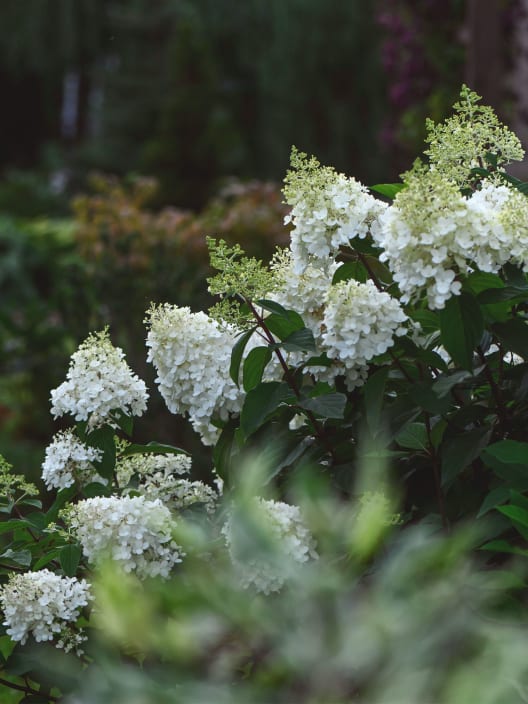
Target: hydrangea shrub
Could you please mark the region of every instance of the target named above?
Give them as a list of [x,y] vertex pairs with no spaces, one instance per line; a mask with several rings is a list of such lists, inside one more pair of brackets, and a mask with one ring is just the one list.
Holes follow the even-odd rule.
[[[528,557],[528,278],[528,185],[507,174],[507,163],[524,155],[517,139],[465,86],[451,118],[443,125],[428,124],[427,160],[416,162],[399,183],[367,187],[293,148],[284,190],[292,239],[267,265],[220,239],[208,238],[212,269],[208,288],[219,300],[207,313],[166,303],[152,304],[146,315],[148,361],[156,368],[158,389],[171,413],[186,416],[205,445],[212,447],[209,483],[193,479],[192,459],[183,449],[160,443],[137,444],[133,439],[133,421],[146,413],[149,393],[105,331],[90,335],[73,356],[66,381],[50,393],[53,416],[69,416],[75,424],[57,433],[46,450],[41,479],[54,496],[39,498],[37,489],[0,463],[2,553],[0,598],[5,634],[0,637],[4,686],[52,702],[71,686],[63,678],[53,690],[35,667],[32,647],[45,647],[77,659],[80,673],[98,673],[97,633],[106,633],[127,657],[177,657],[183,641],[180,626],[212,648],[204,676],[216,677],[224,666],[234,682],[246,677],[258,689],[263,671],[277,684],[272,698],[285,702],[307,686],[299,701],[347,701],[365,691],[382,698],[383,682],[371,679],[383,657],[375,643],[372,609],[357,616],[348,588],[359,604],[391,580],[391,556],[403,550],[417,523],[435,535],[439,565],[461,553],[448,535],[470,519],[477,527],[469,542],[479,568],[505,567],[508,554]],[[325,593],[360,625],[370,648],[353,678],[347,673],[346,633],[335,627],[341,641],[334,661],[337,680],[326,692],[299,671],[284,681],[269,663],[289,652],[279,631],[296,613],[291,633],[301,632],[306,617],[288,597],[297,590],[310,598],[310,617],[321,618]],[[188,629],[172,619],[189,588],[216,611]],[[140,624],[142,615],[120,614],[115,594],[130,587],[147,611],[162,630],[155,636]],[[526,623],[522,599],[512,608],[513,581],[502,584],[497,603]],[[272,599],[285,610],[274,620],[257,621]],[[105,593],[107,565],[111,565],[119,584]],[[258,473],[247,472],[250,454],[261,458]],[[244,631],[245,618],[256,627],[254,639]],[[457,689],[446,666],[449,697]],[[241,610],[226,613],[237,593]],[[307,649],[298,662],[314,663]],[[438,701],[450,701],[439,683]],[[152,612],[146,598],[162,600]],[[209,602],[211,583],[221,591]],[[115,615],[100,616],[111,602]],[[490,637],[499,658],[505,651]]]

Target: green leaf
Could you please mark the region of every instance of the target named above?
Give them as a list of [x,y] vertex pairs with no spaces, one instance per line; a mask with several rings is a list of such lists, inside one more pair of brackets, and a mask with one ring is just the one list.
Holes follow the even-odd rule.
[[296,405],[317,415],[324,418],[343,419],[346,402],[346,396],[341,393],[334,392],[328,394],[320,395],[314,398],[305,399],[298,401]]
[[264,319],[264,323],[269,330],[281,340],[284,341],[290,335],[297,330],[305,328],[304,322],[301,316],[295,311],[285,309],[283,306],[273,301],[260,300],[256,303],[266,310],[270,311],[273,313]]
[[131,444],[126,447],[122,454],[124,456],[135,454],[188,454],[185,450],[171,445],[155,442],[150,442],[146,445],[136,444]]
[[272,314],[265,319],[265,324],[270,332],[282,341],[286,340],[293,332],[303,329],[305,327],[302,318],[296,313],[290,317],[285,317],[281,315]]
[[496,274],[485,272],[476,271],[468,275],[464,283],[464,289],[469,288],[477,297],[480,303],[480,294],[481,294],[490,290],[496,290],[503,289],[505,285],[501,278]]
[[382,412],[385,388],[389,371],[389,367],[383,367],[370,376],[363,388],[366,421],[370,434],[375,438],[380,431],[382,423]]
[[400,446],[408,449],[423,450],[427,450],[428,444],[427,430],[424,423],[412,422],[404,426],[400,432],[396,435],[395,440]]
[[97,468],[99,473],[104,477],[108,479],[112,479],[112,474],[115,467],[116,455],[116,450],[114,434],[114,429],[107,425],[93,431],[87,435],[86,440],[87,444],[103,451],[103,455],[102,460],[93,463]]
[[391,183],[389,184],[377,184],[369,187],[371,191],[373,191],[391,200],[402,190],[406,187],[404,183]]
[[82,487],[82,494],[84,498],[92,498],[102,496],[107,496],[111,495],[112,491],[111,487],[103,484],[99,482],[90,482],[90,483]]
[[487,464],[487,460],[496,460],[502,464],[509,464],[528,465],[528,443],[521,442],[514,440],[502,440],[487,447],[482,454],[483,459]]
[[213,460],[216,471],[221,478],[226,480],[229,474],[231,458],[233,453],[233,446],[235,438],[235,434],[236,426],[233,420],[230,420],[222,430],[213,450]]
[[506,287],[502,288],[496,288],[487,290],[478,295],[477,301],[481,304],[492,304],[506,301],[525,300],[528,296],[528,291],[512,287]]
[[468,292],[464,291],[458,296],[453,296],[448,300],[444,309],[439,312],[440,326],[440,336],[441,342],[455,363],[466,369],[471,370],[473,365],[473,351],[480,342],[484,329],[484,323],[481,309],[474,296]]
[[112,411],[111,417],[124,432],[124,433],[130,437],[132,435],[133,429],[134,420],[132,416],[126,414],[120,409]]
[[271,471],[267,476],[265,484],[269,484],[282,470],[293,465],[297,461],[312,447],[314,440],[310,437],[304,437],[283,459],[275,463]]
[[458,371],[451,374],[438,377],[436,381],[433,383],[432,388],[436,395],[440,398],[445,397],[456,385],[474,377],[473,373],[466,371]]
[[277,409],[287,398],[291,397],[291,391],[286,383],[274,381],[259,384],[256,388],[248,392],[240,416],[240,427],[242,432],[246,438],[253,434],[259,428],[275,413]]
[[230,376],[234,383],[239,387],[239,371],[244,351],[248,342],[257,328],[255,326],[241,335],[233,347],[231,355],[230,370]]
[[284,339],[280,346],[287,351],[290,352],[300,351],[315,352],[316,348],[314,337],[312,331],[305,327],[291,333],[286,339]]
[[504,506],[498,506],[496,510],[511,520],[513,525],[523,538],[528,539],[528,511],[518,506],[512,505],[508,505]]
[[478,518],[484,515],[492,509],[505,502],[510,498],[510,490],[506,487],[502,486],[494,489],[487,495],[482,504],[477,515]]
[[81,547],[77,544],[67,544],[59,551],[59,561],[65,576],[70,577],[75,576],[81,557]]
[[528,556],[528,550],[523,549],[512,546],[507,541],[503,540],[493,540],[481,546],[480,549],[488,551],[522,555],[524,556]]
[[524,359],[528,359],[528,325],[522,319],[514,318],[504,322],[495,323],[492,329],[497,336],[506,346],[508,350],[520,355]]
[[445,439],[441,446],[442,466],[442,486],[449,487],[453,482],[459,473],[476,459],[477,459],[488,442],[491,434],[491,429],[486,426],[467,431],[460,435]]
[[33,569],[35,571],[39,570],[46,565],[57,558],[60,550],[59,548],[56,548],[40,557],[40,559],[34,564]]
[[351,262],[347,262],[341,265],[334,273],[332,281],[332,286],[342,281],[347,281],[351,279],[355,280],[361,283],[365,283],[368,278],[368,273],[363,264],[359,261],[355,261]]
[[31,564],[32,556],[30,550],[16,550],[8,549],[0,554],[0,558],[7,560],[21,566],[25,567],[29,567]]
[[433,390],[434,381],[430,380],[422,382],[416,382],[411,385],[408,392],[411,399],[423,409],[429,413],[441,415],[449,411],[451,407],[451,400],[448,396],[439,398]]
[[261,382],[264,371],[272,356],[272,349],[268,346],[260,346],[251,350],[244,361],[243,366],[243,389],[248,392],[257,386]]

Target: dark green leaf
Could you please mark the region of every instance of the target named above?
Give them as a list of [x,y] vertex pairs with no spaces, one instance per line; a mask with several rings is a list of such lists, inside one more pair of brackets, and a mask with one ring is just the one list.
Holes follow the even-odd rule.
[[385,388],[389,371],[389,367],[383,367],[370,376],[363,389],[367,425],[372,437],[376,437],[379,432],[382,428],[382,412]]
[[522,319],[514,318],[505,322],[495,323],[493,326],[493,331],[506,346],[508,350],[520,355],[524,359],[528,359],[528,326]]
[[312,331],[307,328],[303,328],[293,332],[285,339],[283,341],[280,346],[287,351],[300,351],[315,352],[316,349],[314,337]]
[[249,340],[257,328],[253,327],[252,329],[247,331],[240,336],[232,349],[230,367],[230,376],[235,384],[239,385],[239,371],[242,358],[245,348]]
[[482,504],[477,515],[478,518],[484,515],[492,509],[495,508],[506,501],[510,498],[510,490],[506,487],[502,486],[492,490],[492,491],[487,495]]
[[82,487],[82,493],[85,498],[91,498],[101,496],[107,496],[111,495],[112,491],[111,487],[107,485],[102,484],[98,482],[92,482]]
[[366,269],[360,261],[354,261],[352,262],[347,262],[341,265],[335,272],[332,281],[332,285],[336,284],[342,281],[347,281],[351,279],[364,283],[368,278],[368,274]]
[[463,284],[464,290],[470,289],[478,298],[481,293],[491,290],[496,290],[504,288],[505,285],[501,278],[496,274],[487,272],[475,271],[467,276],[467,277]]
[[18,565],[25,567],[29,567],[31,564],[32,556],[30,550],[16,550],[8,549],[0,554],[0,558],[4,560],[8,560]]
[[433,390],[434,381],[431,380],[422,382],[416,382],[409,388],[409,395],[421,408],[430,413],[440,415],[448,412],[451,407],[451,401],[449,397],[439,398]]
[[248,392],[257,386],[262,380],[263,373],[272,356],[272,349],[268,346],[261,346],[253,349],[249,352],[243,363],[243,389]]
[[67,577],[71,577],[75,576],[81,557],[81,547],[77,544],[67,544],[59,551],[59,562],[64,573]]
[[269,331],[282,341],[286,340],[293,332],[304,329],[304,323],[301,317],[292,311],[292,315],[287,317],[282,315],[272,314],[265,319],[265,324]]
[[59,548],[55,548],[45,554],[34,564],[33,569],[35,571],[39,570],[57,558],[60,550]]
[[506,301],[525,300],[528,296],[528,292],[512,287],[506,287],[502,288],[497,288],[484,291],[478,295],[478,299],[479,304],[492,304]]
[[482,454],[482,457],[485,462],[489,460],[496,460],[503,464],[510,464],[527,465],[528,469],[528,443],[521,442],[513,440],[502,440],[487,447]]
[[86,440],[87,444],[103,451],[103,455],[101,460],[94,463],[101,475],[107,479],[111,479],[115,465],[116,457],[116,451],[114,433],[114,429],[107,425],[93,431],[87,435]]
[[291,396],[291,392],[287,384],[275,381],[262,383],[248,393],[244,402],[240,417],[240,427],[242,432],[246,438],[253,434],[259,428],[274,414],[277,409],[285,400]]
[[528,550],[526,550],[512,546],[507,541],[503,540],[493,540],[481,546],[480,549],[483,550],[495,552],[499,552],[511,554],[516,554],[526,556],[528,555]]
[[451,389],[463,381],[474,378],[472,372],[463,371],[459,371],[448,375],[443,375],[440,377],[433,383],[432,388],[436,395],[440,398],[442,398],[450,393]]
[[44,514],[41,512],[33,512],[26,515],[25,520],[32,524],[32,526],[42,530],[48,526],[49,522],[46,514]]
[[401,447],[418,450],[426,450],[428,445],[428,439],[426,427],[423,423],[413,422],[403,427],[401,431],[396,436],[395,440]]
[[236,427],[233,421],[231,420],[224,427],[213,450],[213,460],[216,471],[221,478],[225,480],[228,476],[230,467],[230,462],[232,455]]
[[443,442],[441,447],[442,463],[442,485],[448,487],[453,483],[459,473],[479,456],[489,440],[491,433],[491,429],[485,426],[483,427],[474,429],[457,436],[448,438]]
[[281,460],[275,463],[270,473],[267,475],[266,484],[273,480],[282,470],[293,465],[298,460],[313,446],[313,438],[309,437],[305,437]]
[[46,517],[48,524],[56,521],[59,511],[74,497],[77,492],[77,488],[73,486],[59,491],[51,507],[47,510]]
[[320,395],[314,398],[305,399],[297,402],[298,406],[306,410],[310,411],[318,416],[325,418],[343,419],[346,402],[346,395],[339,393],[330,393],[328,394]]
[[134,421],[132,416],[125,414],[121,409],[117,409],[110,414],[120,428],[124,431],[126,435],[131,436],[133,431],[133,425]]
[[466,369],[472,369],[473,363],[473,351],[480,342],[484,328],[484,324],[481,310],[474,296],[464,290],[460,295],[451,297],[447,302],[445,308],[439,312],[440,324],[440,340],[454,362]]
[[149,442],[147,445],[133,444],[128,445],[122,454],[125,456],[135,454],[188,454],[186,451],[180,448],[166,444],[154,442]]

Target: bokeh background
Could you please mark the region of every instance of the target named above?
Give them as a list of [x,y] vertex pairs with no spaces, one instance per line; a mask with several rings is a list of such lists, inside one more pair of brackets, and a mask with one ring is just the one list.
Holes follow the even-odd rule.
[[[137,427],[138,439],[156,439],[181,445],[208,461],[191,430],[164,410],[145,359],[143,316],[150,301],[168,301],[197,310],[208,306],[206,234],[240,242],[250,253],[264,258],[287,239],[280,188],[292,144],[368,184],[395,181],[422,149],[425,116],[440,120],[446,115],[465,81],[528,143],[528,0],[244,0],[15,0],[2,0],[0,7],[0,323],[0,451],[22,471],[34,476],[53,432],[60,426],[49,414],[49,391],[64,379],[69,356],[90,331],[109,324],[113,340],[124,348],[132,368],[148,381],[153,393],[149,412]],[[520,164],[516,175],[525,176],[525,166]]]

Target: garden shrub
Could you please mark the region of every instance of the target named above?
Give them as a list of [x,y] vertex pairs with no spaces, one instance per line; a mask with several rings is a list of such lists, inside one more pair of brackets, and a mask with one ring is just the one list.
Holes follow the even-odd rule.
[[207,483],[194,478],[203,470],[186,450],[161,441],[136,442],[133,419],[144,415],[150,393],[105,330],[89,335],[72,357],[65,381],[51,393],[53,415],[72,422],[49,442],[43,469],[43,481],[58,492],[46,497],[4,463],[0,475],[3,490],[0,563],[5,634],[0,639],[5,687],[15,686],[28,700],[98,702],[364,702],[522,702],[527,690],[525,585],[528,530],[527,360],[528,356],[528,186],[506,172],[507,163],[524,155],[518,139],[464,86],[452,117],[442,126],[428,122],[427,160],[417,160],[399,183],[366,187],[294,148],[284,188],[291,227],[289,247],[276,251],[268,265],[221,238],[210,238],[209,292],[219,298],[206,314],[169,302],[153,302],[146,314],[148,361],[155,367],[158,389],[170,412],[186,417],[213,455]]

